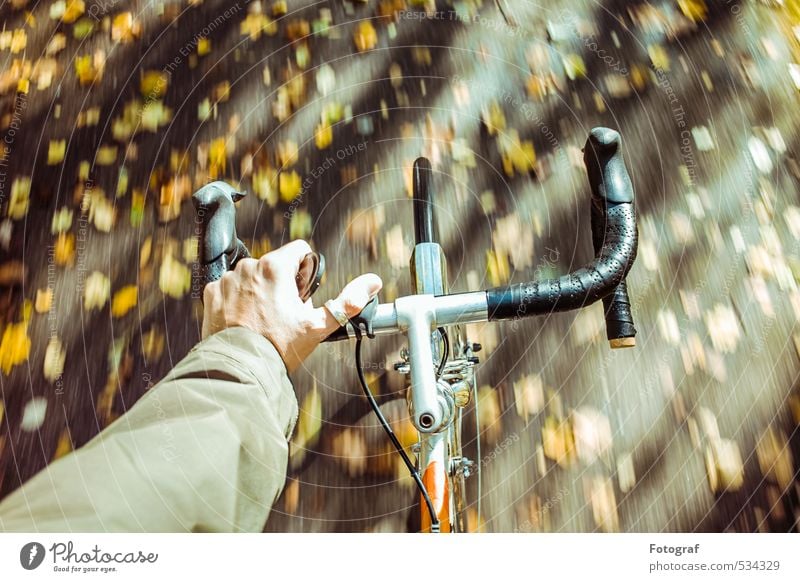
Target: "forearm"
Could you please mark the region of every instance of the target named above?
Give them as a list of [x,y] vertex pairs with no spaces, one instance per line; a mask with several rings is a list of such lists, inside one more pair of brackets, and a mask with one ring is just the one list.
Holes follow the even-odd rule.
[[130,410],[82,448],[50,465],[0,504],[0,529],[22,531],[260,531],[284,484],[288,452],[287,441],[293,429],[297,413],[297,403],[284,366],[275,348],[267,340],[244,328],[231,328],[214,335],[197,345],[164,380],[150,390]]

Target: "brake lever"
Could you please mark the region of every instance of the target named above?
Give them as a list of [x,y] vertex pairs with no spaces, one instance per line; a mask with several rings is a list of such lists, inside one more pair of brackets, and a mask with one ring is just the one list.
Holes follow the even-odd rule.
[[322,278],[324,276],[326,263],[324,256],[320,253],[311,252],[306,255],[301,262],[295,279],[301,300],[305,303],[316,291],[320,287]]

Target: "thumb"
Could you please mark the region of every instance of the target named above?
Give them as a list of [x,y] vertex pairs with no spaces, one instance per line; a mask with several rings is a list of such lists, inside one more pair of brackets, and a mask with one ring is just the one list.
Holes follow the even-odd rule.
[[[334,301],[338,308],[350,318],[354,317],[360,313],[369,302],[382,288],[382,281],[377,275],[369,273],[359,276],[346,285]],[[320,315],[317,319],[321,324],[321,331],[326,336],[338,329],[340,324],[326,307],[320,307],[315,310]]]

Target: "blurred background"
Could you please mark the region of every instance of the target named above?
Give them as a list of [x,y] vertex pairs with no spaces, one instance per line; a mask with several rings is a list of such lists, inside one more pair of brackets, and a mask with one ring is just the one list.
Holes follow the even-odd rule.
[[[411,291],[408,263],[413,244],[410,196],[411,163],[422,154],[434,163],[439,231],[448,259],[451,291],[466,291],[564,273],[591,259],[588,194],[581,149],[592,126],[618,128],[637,195],[641,250],[628,280],[639,335],[635,349],[611,352],[606,344],[601,307],[504,324],[469,327],[469,337],[483,345],[478,371],[480,416],[470,407],[464,425],[465,455],[480,461],[481,472],[467,480],[471,531],[799,531],[800,351],[800,225],[797,104],[800,80],[800,3],[736,0],[580,1],[462,1],[6,0],[0,6],[0,496],[6,495],[50,462],[85,443],[126,410],[199,341],[199,290],[192,282],[197,230],[190,194],[210,180],[223,178],[249,194],[239,205],[237,228],[254,255],[304,237],[328,259],[328,276],[316,297],[320,304],[360,272],[377,272],[384,280],[383,302]],[[360,395],[350,344],[321,347],[294,378],[302,413],[293,439],[288,483],[267,524],[268,531],[415,531],[417,492]],[[403,338],[388,338],[367,346],[368,380],[406,446],[414,442],[405,402],[405,377],[393,371]]]

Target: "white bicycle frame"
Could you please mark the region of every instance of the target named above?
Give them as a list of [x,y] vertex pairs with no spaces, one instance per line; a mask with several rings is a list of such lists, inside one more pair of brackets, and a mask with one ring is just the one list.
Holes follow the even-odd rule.
[[[485,291],[448,295],[422,293],[398,298],[394,303],[378,305],[372,321],[372,331],[377,335],[403,332],[408,340],[407,360],[410,379],[410,410],[412,422],[419,433],[419,441],[417,461],[418,469],[440,521],[440,531],[462,530],[464,525],[460,517],[463,511],[463,478],[472,462],[460,455],[460,429],[461,409],[469,402],[474,389],[474,373],[464,373],[465,368],[471,370],[472,364],[462,359],[449,360],[444,369],[454,381],[455,388],[445,379],[437,379],[436,367],[442,356],[437,328],[488,321],[488,305]],[[434,242],[417,244],[411,261],[417,290],[447,293],[443,256],[440,246]],[[428,511],[422,503],[423,531],[431,530]],[[436,254],[438,267],[434,272],[425,267]],[[354,330],[348,326],[348,334],[354,337]]]

